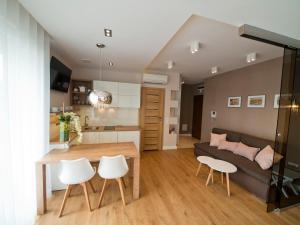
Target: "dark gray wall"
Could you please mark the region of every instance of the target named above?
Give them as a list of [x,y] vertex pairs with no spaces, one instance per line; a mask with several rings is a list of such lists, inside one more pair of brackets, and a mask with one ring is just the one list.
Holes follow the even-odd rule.
[[[274,95],[280,93],[280,88],[282,68],[282,58],[279,58],[271,60],[215,76],[204,81],[204,86],[205,90],[204,99],[202,123],[202,141],[209,140],[211,129],[217,127],[242,132],[267,139],[274,140],[276,131],[277,119],[277,109],[273,109]],[[266,101],[265,108],[247,108],[247,97],[252,95],[266,95]],[[227,108],[227,100],[229,96],[242,96],[242,104],[241,108]],[[209,116],[212,110],[217,111],[217,118],[213,119]]]

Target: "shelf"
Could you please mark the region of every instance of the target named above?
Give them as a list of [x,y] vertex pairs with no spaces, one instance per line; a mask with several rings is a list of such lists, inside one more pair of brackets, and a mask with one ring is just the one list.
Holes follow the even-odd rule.
[[72,94],[79,94],[84,95],[88,95],[88,93],[84,92],[72,92]]

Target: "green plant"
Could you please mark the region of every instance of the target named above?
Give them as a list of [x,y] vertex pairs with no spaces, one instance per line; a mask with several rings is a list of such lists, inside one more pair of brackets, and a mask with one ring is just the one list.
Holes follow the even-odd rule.
[[59,121],[62,122],[68,123],[71,125],[73,132],[74,130],[77,134],[78,135],[77,142],[80,143],[82,142],[82,136],[80,120],[78,115],[72,112],[68,112],[61,114],[59,117]]

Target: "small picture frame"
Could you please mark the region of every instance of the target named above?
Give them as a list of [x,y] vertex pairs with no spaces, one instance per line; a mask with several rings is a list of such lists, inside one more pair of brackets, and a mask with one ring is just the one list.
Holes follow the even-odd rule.
[[241,106],[241,96],[237,96],[235,97],[228,97],[228,107],[231,108],[240,108]]
[[280,94],[275,94],[274,99],[274,108],[277,109],[279,108]]
[[265,95],[257,95],[255,96],[248,96],[247,107],[250,108],[264,108],[265,106]]

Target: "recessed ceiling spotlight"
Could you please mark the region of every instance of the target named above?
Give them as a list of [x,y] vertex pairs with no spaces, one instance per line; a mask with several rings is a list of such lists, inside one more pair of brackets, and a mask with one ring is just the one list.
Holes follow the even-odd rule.
[[211,73],[214,74],[218,73],[218,68],[219,67],[215,66],[211,68]]
[[87,64],[92,62],[90,61],[92,60],[88,59],[82,58],[84,59],[80,59],[81,62]]
[[167,67],[168,69],[172,69],[174,67],[175,63],[172,61],[168,61],[167,63]]
[[256,53],[249,53],[246,58],[247,63],[250,63],[255,61],[256,59]]
[[108,65],[111,67],[115,64],[111,61],[107,63],[109,64]]
[[104,29],[104,33],[106,37],[112,37],[112,30],[108,29]]
[[195,41],[191,43],[190,46],[190,50],[192,54],[193,54],[199,51],[199,47],[200,45],[198,41]]

